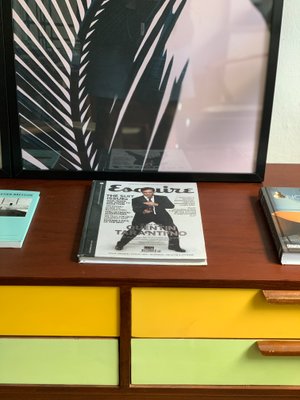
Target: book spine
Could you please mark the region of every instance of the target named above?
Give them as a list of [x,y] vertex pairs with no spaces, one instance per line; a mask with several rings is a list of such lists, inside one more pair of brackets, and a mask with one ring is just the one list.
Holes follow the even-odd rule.
[[265,215],[276,247],[279,256],[280,262],[282,258],[282,254],[287,251],[287,250],[282,238],[281,232],[278,225],[276,218],[273,214],[276,211],[273,206],[268,194],[267,189],[263,188],[260,191],[260,202]]
[[93,181],[88,204],[85,217],[80,244],[79,248],[78,257],[89,257],[94,256],[97,240],[101,217],[102,212],[105,189],[106,184],[102,181]]

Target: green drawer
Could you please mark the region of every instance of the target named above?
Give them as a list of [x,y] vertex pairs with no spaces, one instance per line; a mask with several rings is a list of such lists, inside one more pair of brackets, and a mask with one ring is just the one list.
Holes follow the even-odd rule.
[[137,385],[300,385],[300,357],[294,356],[275,356],[271,357],[263,356],[259,351],[255,340],[217,339],[132,339],[132,384]]
[[32,338],[28,339],[10,338],[0,338],[0,384],[59,384],[82,385],[118,385],[118,339],[56,339]]

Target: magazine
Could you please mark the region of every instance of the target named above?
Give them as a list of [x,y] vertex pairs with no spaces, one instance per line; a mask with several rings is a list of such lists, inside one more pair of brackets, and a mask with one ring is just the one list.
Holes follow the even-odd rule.
[[196,183],[182,183],[174,182],[170,183],[144,182],[104,181],[93,181],[83,229],[78,257],[79,262],[86,263],[143,264],[170,265],[207,265],[206,252],[197,185]]
[[32,220],[34,214],[39,200],[40,193],[35,191],[11,190],[0,190],[0,248],[21,248]]
[[270,228],[278,253],[281,264],[300,265],[300,188],[292,187],[263,187],[260,191],[260,200]]

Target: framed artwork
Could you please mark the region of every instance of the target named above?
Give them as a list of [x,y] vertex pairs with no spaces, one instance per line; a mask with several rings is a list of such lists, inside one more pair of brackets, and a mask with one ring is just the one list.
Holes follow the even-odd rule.
[[6,25],[5,29],[6,65],[8,74],[10,117],[13,122],[12,131],[15,175],[27,177],[48,177],[108,179],[179,180],[216,181],[262,181],[264,176],[276,72],[283,0],[159,0],[8,0],[2,2]]

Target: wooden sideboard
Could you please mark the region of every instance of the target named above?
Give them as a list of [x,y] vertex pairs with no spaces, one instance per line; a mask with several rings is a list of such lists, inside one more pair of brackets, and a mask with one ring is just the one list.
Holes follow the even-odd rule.
[[[275,294],[275,301],[290,303],[289,293],[295,303],[300,292],[300,266],[283,266],[279,264],[275,248],[258,200],[259,183],[220,183],[202,182],[198,184],[208,261],[208,266],[91,265],[78,263],[76,258],[91,182],[87,180],[52,180],[0,179],[1,189],[40,190],[41,199],[22,249],[0,249],[0,312],[2,316],[0,323],[0,377],[6,374],[6,368],[1,361],[1,350],[12,363],[8,347],[19,348],[28,359],[41,360],[41,352],[35,343],[42,338],[51,358],[55,356],[59,342],[66,353],[61,368],[70,368],[77,360],[86,362],[91,371],[105,368],[86,381],[80,368],[59,381],[60,372],[54,382],[42,376],[35,381],[5,381],[0,384],[0,399],[11,400],[147,399],[204,399],[208,400],[282,398],[286,400],[300,398],[300,356],[279,356],[278,366],[283,372],[290,367],[293,379],[275,371],[276,367],[263,364],[260,375],[269,374],[265,380],[253,374],[253,381],[238,376],[234,370],[222,378],[213,376],[213,366],[222,365],[221,360],[227,355],[221,350],[219,363],[217,347],[227,343],[243,346],[249,342],[247,357],[256,366],[256,340],[269,347],[271,341],[290,340],[297,345],[300,340],[300,304],[269,304]],[[267,166],[264,185],[299,186],[300,165],[281,165],[271,164]],[[191,342],[189,350],[193,356],[198,350],[204,364],[194,377],[180,375],[169,357],[168,346],[175,346],[174,357],[183,353],[182,363],[190,363],[185,346]],[[209,357],[201,348],[210,349],[216,353],[209,376],[205,377],[205,357]],[[87,351],[102,353],[104,359],[86,360]],[[158,352],[157,367],[171,370],[171,374],[156,371],[155,361],[149,359]],[[147,376],[147,367],[154,373]],[[144,356],[150,360],[143,364]],[[47,365],[46,355],[42,362]],[[154,349],[147,347],[150,342]]]

